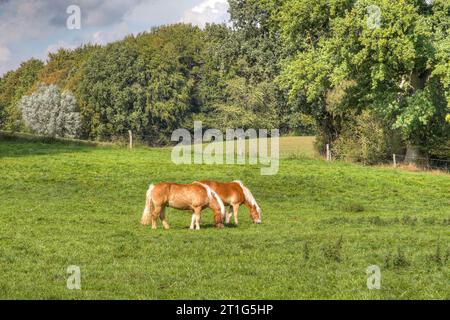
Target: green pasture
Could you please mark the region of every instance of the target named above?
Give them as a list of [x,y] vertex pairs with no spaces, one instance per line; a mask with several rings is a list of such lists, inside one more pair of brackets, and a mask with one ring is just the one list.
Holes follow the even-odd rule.
[[[281,138],[281,159],[278,175],[262,177],[259,165],[173,165],[170,149],[138,147],[132,150],[111,146],[97,146],[12,138],[0,140],[0,299],[299,299],[450,299],[450,176],[362,166],[338,162],[325,162],[314,155],[311,138]],[[168,209],[169,230],[152,230],[139,224],[148,184],[162,181],[191,182],[198,179],[241,180],[250,188],[263,210],[262,225],[253,225],[244,206],[240,211],[240,225],[232,224],[221,230],[214,228],[212,214],[209,210],[204,212],[202,229],[198,231],[189,230],[190,213]],[[67,285],[67,268],[71,265],[79,266],[81,271],[81,290],[68,290]],[[381,289],[368,289],[366,268],[371,265],[379,266],[381,273]]]

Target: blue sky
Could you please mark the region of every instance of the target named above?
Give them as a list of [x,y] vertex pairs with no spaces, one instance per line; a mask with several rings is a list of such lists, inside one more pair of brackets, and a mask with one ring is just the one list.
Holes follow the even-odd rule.
[[[61,0],[0,0],[0,76],[7,71],[15,69],[24,61],[32,57],[38,58],[45,61],[47,54],[56,51],[59,47],[73,48],[85,43],[92,43],[103,44],[117,40],[131,33],[135,34],[149,29],[154,26],[180,22],[186,22],[201,26],[208,22],[228,22],[228,5],[226,0]],[[81,29],[69,30],[66,25],[69,14],[65,12],[70,5],[78,5],[81,11]]]

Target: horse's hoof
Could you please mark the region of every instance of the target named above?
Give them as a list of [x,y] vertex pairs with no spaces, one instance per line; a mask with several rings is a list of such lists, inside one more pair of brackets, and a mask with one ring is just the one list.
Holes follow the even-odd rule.
[[224,224],[220,223],[216,225],[216,228],[220,228],[218,229],[224,228]]

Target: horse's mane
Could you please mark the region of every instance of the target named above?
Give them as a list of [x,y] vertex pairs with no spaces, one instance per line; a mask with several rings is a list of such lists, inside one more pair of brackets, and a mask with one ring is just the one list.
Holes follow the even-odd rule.
[[250,190],[246,187],[244,185],[241,180],[236,180],[232,182],[234,182],[239,184],[243,191],[246,201],[255,206],[259,214],[261,214],[261,210],[255,199]]
[[210,200],[213,196],[215,198],[218,203],[219,204],[222,216],[226,215],[225,214],[225,208],[223,203],[221,199],[217,194],[215,191],[214,191],[207,185],[197,181],[193,182],[197,184],[198,184],[205,188],[206,192],[207,190],[208,197]]

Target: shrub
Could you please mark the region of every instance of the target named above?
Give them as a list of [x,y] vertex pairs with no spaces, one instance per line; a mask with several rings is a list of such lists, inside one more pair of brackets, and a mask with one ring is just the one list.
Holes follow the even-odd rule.
[[353,123],[347,123],[342,132],[332,145],[332,153],[335,158],[355,162],[360,162],[366,164],[374,164],[383,162],[390,158],[392,153],[398,150],[401,143],[400,139],[396,138],[396,134],[382,121],[368,112],[364,112],[358,116]]
[[53,85],[46,86],[42,84],[38,90],[29,96],[24,96],[19,103],[19,107],[22,113],[22,117],[26,125],[35,133],[52,137],[67,137],[72,138],[77,137],[81,127],[81,120],[79,112],[77,112],[77,105],[76,100],[70,91],[65,91],[61,94],[57,86]]

